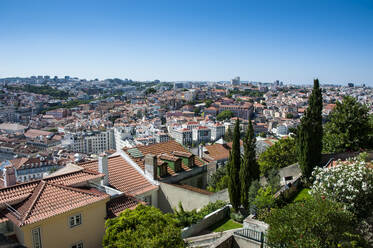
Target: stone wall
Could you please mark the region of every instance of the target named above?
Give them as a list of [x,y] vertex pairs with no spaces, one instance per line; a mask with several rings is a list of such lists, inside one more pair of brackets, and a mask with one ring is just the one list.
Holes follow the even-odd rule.
[[189,211],[195,209],[199,209],[211,202],[214,202],[218,200],[229,201],[229,196],[227,190],[223,190],[219,192],[208,194],[206,194],[190,190],[169,184],[165,183],[160,183],[160,187],[158,193],[158,207],[164,212],[173,212],[173,208],[178,208],[180,202],[182,203],[184,210]]
[[197,234],[204,230],[225,219],[229,217],[230,210],[229,206],[225,206],[225,207],[219,209],[207,215],[199,222],[183,229],[182,232],[182,238],[187,238]]

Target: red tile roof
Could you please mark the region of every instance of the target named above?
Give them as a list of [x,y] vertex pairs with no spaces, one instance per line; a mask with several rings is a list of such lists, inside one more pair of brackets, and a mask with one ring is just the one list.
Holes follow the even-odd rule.
[[[0,189],[0,208],[5,203],[12,205],[28,198],[37,186],[41,180],[36,180],[38,181],[33,181],[25,183],[19,184],[5,188]],[[48,178],[44,179],[44,181],[56,184],[68,186],[72,186],[82,184],[90,180],[101,178],[105,175],[98,173],[81,169],[83,170],[73,172],[58,176]]]
[[208,145],[204,147],[207,149],[207,155],[215,160],[219,160],[228,159],[229,155],[229,152],[231,148],[226,145],[218,144],[214,144],[212,145]]
[[[124,159],[119,155],[117,156],[109,157],[108,160],[109,180],[109,184],[113,187],[122,192],[133,195],[138,195],[143,193],[157,188],[157,186],[153,185],[141,174],[134,168]],[[97,172],[98,170],[98,160],[84,163],[78,165],[89,170]]]
[[40,180],[31,192],[28,198],[12,207],[15,209],[11,211],[7,209],[3,210],[4,215],[14,223],[19,226],[34,223],[53,216],[67,212],[74,209],[100,201],[109,199],[110,196],[104,193],[98,191],[86,190],[71,187],[52,183]]
[[214,194],[214,193],[207,190],[202,189],[188,185],[184,184],[181,185],[177,184],[172,184],[172,186],[174,186],[185,189],[198,193],[206,195],[210,195]]
[[133,197],[125,194],[124,194],[120,196],[112,199],[107,203],[107,212],[108,218],[113,218],[118,216],[122,212],[126,209],[134,209],[139,204],[145,204],[145,203],[140,201]]
[[[138,157],[136,158],[132,156],[131,155],[125,147],[124,151],[140,166],[140,168],[144,170],[145,167],[144,162],[144,158],[146,154],[152,154],[158,156],[162,155],[163,154],[167,154],[171,156],[175,153],[173,152],[178,152],[189,153],[189,151],[180,144],[178,143],[174,140],[170,140],[166,142],[153,144],[145,146],[137,146],[138,151],[143,155],[142,157]],[[205,165],[206,163],[196,156],[192,156],[194,157],[194,165],[200,167]],[[190,168],[182,161],[182,170],[187,171],[193,170]],[[167,171],[170,176],[171,174],[171,176],[176,174],[175,170],[174,172],[170,167],[167,167]],[[158,159],[158,161],[158,167],[160,164]]]

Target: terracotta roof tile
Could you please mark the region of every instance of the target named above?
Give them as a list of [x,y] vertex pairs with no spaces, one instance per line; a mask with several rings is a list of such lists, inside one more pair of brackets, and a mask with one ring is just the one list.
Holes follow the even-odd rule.
[[208,152],[208,156],[216,160],[228,159],[229,155],[230,147],[220,144],[215,144],[211,145],[205,146]]
[[[164,154],[171,156],[176,152],[180,152],[188,154],[190,154],[190,152],[184,147],[180,144],[173,140],[170,140],[166,142],[153,144],[145,146],[137,146],[136,148],[143,156],[135,158],[128,152],[126,152],[130,149],[124,149],[125,152],[144,170],[145,166],[144,165],[144,157],[147,154],[152,154],[158,156]],[[205,165],[205,161],[201,160],[198,156],[193,156],[194,158],[194,165],[200,167]],[[187,171],[192,170],[183,161],[181,166],[184,171]],[[167,167],[168,174],[171,176],[177,174],[169,167]],[[158,166],[160,165],[158,159]]]
[[202,194],[206,195],[210,195],[214,194],[214,193],[207,190],[202,189],[188,185],[184,184],[181,185],[177,184],[172,184],[172,186],[174,186],[185,189],[196,192]]
[[[109,180],[109,184],[113,187],[122,192],[133,195],[138,195],[150,190],[157,188],[157,186],[153,185],[124,159],[119,155],[117,156],[109,157],[108,160]],[[92,171],[98,171],[98,161],[93,161],[80,164],[78,165],[82,167],[88,169]]]
[[5,216],[11,220],[11,221],[19,226],[36,222],[71,210],[77,208],[103,200],[107,199],[111,196],[105,194],[88,190],[84,190],[67,186],[52,183],[42,180],[37,182],[37,184],[32,193],[27,199],[14,206],[14,211],[5,210]]
[[144,203],[131,196],[124,194],[120,196],[112,199],[107,203],[107,214],[109,218],[113,218],[118,216],[122,212],[126,209],[134,209],[139,203],[144,204]]
[[[19,184],[5,188],[0,189],[0,206],[5,203],[12,205],[21,201],[29,197],[36,187],[40,181],[40,180]],[[84,183],[90,180],[101,178],[103,177],[103,174],[97,173],[82,169],[82,170],[44,179],[44,181],[56,184],[64,185],[68,186],[72,186]]]

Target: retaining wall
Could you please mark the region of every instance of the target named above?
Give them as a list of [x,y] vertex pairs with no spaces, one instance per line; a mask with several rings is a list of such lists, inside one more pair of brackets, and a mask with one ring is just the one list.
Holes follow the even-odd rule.
[[207,215],[199,222],[183,229],[182,232],[182,238],[187,238],[197,234],[204,230],[221,221],[229,217],[230,209],[228,205],[215,211]]

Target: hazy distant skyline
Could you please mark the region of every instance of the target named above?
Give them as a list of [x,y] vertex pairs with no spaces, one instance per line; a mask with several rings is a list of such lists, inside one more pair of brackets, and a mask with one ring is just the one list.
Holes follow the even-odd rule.
[[277,79],[289,83],[311,83],[314,78],[318,77],[322,83],[345,84],[349,82],[373,86],[373,1],[369,0],[324,0],[220,1],[69,1],[22,1],[2,0],[0,4],[0,78],[14,76],[49,75],[62,77],[66,75],[89,79],[122,78],[137,80],[186,81],[211,81],[228,80],[239,75],[242,80],[272,82]]

